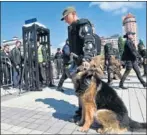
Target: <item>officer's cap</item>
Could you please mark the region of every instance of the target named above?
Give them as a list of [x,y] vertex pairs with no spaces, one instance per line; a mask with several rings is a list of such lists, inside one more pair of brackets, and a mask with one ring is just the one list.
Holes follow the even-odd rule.
[[68,8],[64,9],[64,12],[63,10],[61,21],[65,20],[64,19],[68,14],[76,11],[74,7],[66,7]]
[[128,32],[122,37],[127,38],[128,36],[129,35],[135,35],[135,33],[133,32],[129,32],[131,31]]

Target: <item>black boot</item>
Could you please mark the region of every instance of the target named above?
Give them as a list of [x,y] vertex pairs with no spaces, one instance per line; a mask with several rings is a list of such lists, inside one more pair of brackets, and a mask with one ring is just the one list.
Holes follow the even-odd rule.
[[58,85],[57,90],[58,91],[64,92],[65,91],[61,88],[63,87],[59,87]]
[[75,114],[70,120],[70,122],[76,123],[76,122],[80,121],[81,117],[81,115],[79,115]]
[[82,113],[82,108],[80,108],[76,111],[74,112],[78,115],[81,115]]
[[147,83],[143,83],[143,87],[147,88]]
[[124,74],[123,75],[119,84],[119,87],[123,89],[128,89],[128,88],[123,86],[124,82],[129,74],[131,70],[132,69],[126,69]]
[[142,75],[142,77],[147,77],[147,74],[143,74],[145,75]]
[[57,87],[52,83],[51,84],[50,82],[49,87]]
[[127,89],[129,88],[125,87],[121,84],[118,86],[123,89]]
[[70,122],[74,122],[75,123],[79,121],[80,121],[82,114],[82,108],[80,108],[76,111],[75,112],[75,116],[74,114],[73,118],[70,119]]

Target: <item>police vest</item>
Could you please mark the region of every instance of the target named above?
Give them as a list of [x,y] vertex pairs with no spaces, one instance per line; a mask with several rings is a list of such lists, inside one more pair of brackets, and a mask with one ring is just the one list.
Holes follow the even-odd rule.
[[84,40],[80,38],[79,33],[80,28],[84,25],[88,24],[90,25],[92,24],[88,21],[90,20],[85,19],[81,19],[73,23],[69,26],[68,27],[68,35],[69,43],[70,51],[78,55],[78,56],[83,55],[84,55],[83,48],[84,44]]
[[43,58],[42,49],[42,45],[40,45],[38,49],[38,62],[41,63],[43,62]]

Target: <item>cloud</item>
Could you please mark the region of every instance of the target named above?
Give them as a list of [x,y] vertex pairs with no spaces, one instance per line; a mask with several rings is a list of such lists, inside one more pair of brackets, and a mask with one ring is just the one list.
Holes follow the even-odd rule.
[[115,14],[122,14],[128,12],[129,9],[139,9],[144,7],[145,6],[145,2],[91,2],[89,6],[91,7],[93,6],[97,6],[102,10],[106,12],[113,12]]

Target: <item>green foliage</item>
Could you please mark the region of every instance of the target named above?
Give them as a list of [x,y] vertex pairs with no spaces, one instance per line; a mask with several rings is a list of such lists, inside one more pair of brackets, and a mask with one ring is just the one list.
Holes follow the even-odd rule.
[[144,45],[143,41],[140,39],[139,41],[139,45]]
[[142,48],[143,50],[144,45],[143,41],[140,39],[138,45],[138,51],[140,55]]

